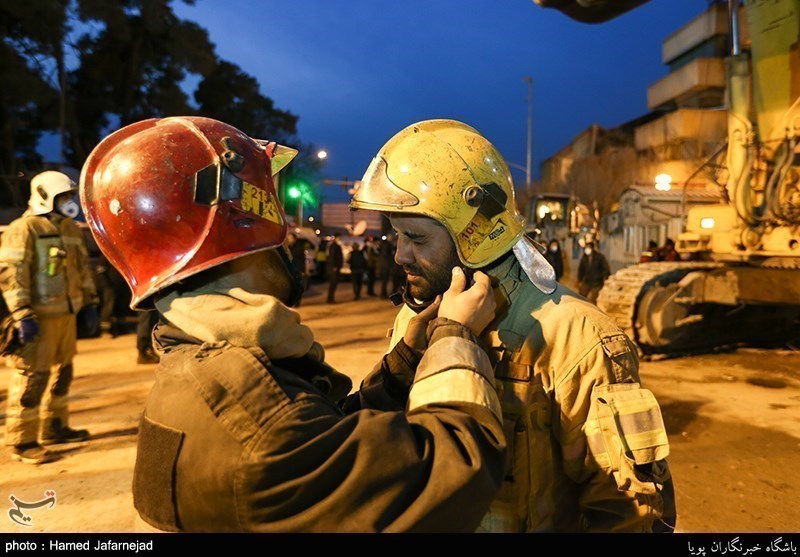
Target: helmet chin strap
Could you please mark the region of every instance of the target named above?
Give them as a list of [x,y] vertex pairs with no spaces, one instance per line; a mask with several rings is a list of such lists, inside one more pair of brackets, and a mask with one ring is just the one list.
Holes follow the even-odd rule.
[[403,284],[397,292],[389,296],[389,299],[395,307],[403,304],[407,305],[410,309],[416,313],[420,313],[421,312],[432,304],[433,300],[425,301],[421,301],[416,299],[411,296],[408,290],[407,284]]

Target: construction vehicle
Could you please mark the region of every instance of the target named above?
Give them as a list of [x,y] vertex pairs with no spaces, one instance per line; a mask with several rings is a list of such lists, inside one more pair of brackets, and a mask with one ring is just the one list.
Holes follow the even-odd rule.
[[598,220],[595,213],[586,205],[579,202],[574,195],[562,193],[543,193],[532,196],[527,212],[526,233],[536,241],[545,242],[556,238],[563,246],[574,237],[584,237],[589,234],[596,235],[598,228]]
[[526,213],[526,235],[543,245],[557,239],[563,253],[568,259],[565,263],[566,269],[576,269],[585,243],[589,241],[599,243],[599,221],[596,211],[578,201],[577,197],[571,194],[554,192],[534,195],[530,200]]
[[[645,355],[690,353],[743,343],[792,341],[800,337],[800,116],[800,0],[744,0],[742,8],[738,0],[728,0],[730,52],[726,62],[728,124],[726,148],[712,166],[724,203],[690,208],[677,245],[682,261],[645,263],[624,268],[609,278],[597,299],[599,307],[616,319]],[[592,22],[604,21],[642,4],[647,0],[535,0],[540,5],[558,9],[577,20]],[[739,44],[739,17],[746,17],[750,40],[744,48]]]

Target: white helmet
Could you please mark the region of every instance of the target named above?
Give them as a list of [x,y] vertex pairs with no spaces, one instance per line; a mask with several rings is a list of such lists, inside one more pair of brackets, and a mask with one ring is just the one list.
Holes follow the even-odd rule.
[[54,199],[60,194],[77,190],[77,185],[70,177],[63,173],[56,171],[45,171],[34,176],[31,181],[30,188],[31,192],[29,202],[29,208],[26,214],[39,215],[48,214],[54,210]]

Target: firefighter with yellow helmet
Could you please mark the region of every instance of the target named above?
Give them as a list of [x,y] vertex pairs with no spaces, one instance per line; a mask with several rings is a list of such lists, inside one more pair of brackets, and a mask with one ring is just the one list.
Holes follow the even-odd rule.
[[632,343],[607,315],[555,280],[555,273],[536,246],[524,233],[523,219],[515,206],[513,182],[506,163],[491,143],[472,127],[453,120],[428,120],[408,126],[389,140],[371,161],[350,207],[386,213],[399,238],[395,259],[406,271],[407,282],[392,333],[391,347],[403,337],[409,321],[446,288],[451,266],[461,266],[469,273],[481,270],[491,277],[497,305],[496,317],[479,338],[493,365],[504,418],[504,430],[509,446],[504,485],[478,529],[495,532],[548,531],[673,531],[675,522],[674,491],[666,459],[669,447],[659,406],[652,393],[640,386],[637,351]]
[[17,369],[12,375],[9,386],[6,419],[6,444],[11,446],[13,459],[28,463],[40,464],[56,458],[41,445],[83,441],[89,437],[88,431],[69,428],[67,398],[73,375],[73,358],[76,352],[76,314],[87,305],[83,315],[91,331],[97,327],[97,294],[88,263],[88,256],[82,233],[74,219],[81,214],[76,183],[65,174],[57,171],[44,171],[31,179],[31,192],[28,209],[21,217],[12,222],[2,236],[0,247],[0,287],[15,330],[17,348],[13,350],[12,358]]

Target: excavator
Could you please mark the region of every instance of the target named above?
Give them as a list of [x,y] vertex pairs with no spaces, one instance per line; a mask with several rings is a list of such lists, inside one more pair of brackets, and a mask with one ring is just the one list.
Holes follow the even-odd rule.
[[[727,143],[712,171],[723,201],[717,205],[690,208],[677,243],[681,261],[643,263],[622,269],[610,277],[598,296],[598,306],[617,321],[646,357],[703,352],[727,346],[768,342],[796,342],[800,336],[800,133],[800,0],[728,0],[729,55],[726,59],[728,130]],[[588,23],[599,23],[616,17],[650,0],[533,0],[540,6],[559,10],[571,18]],[[739,44],[739,26],[741,17],[746,18],[750,39],[748,45]]]

